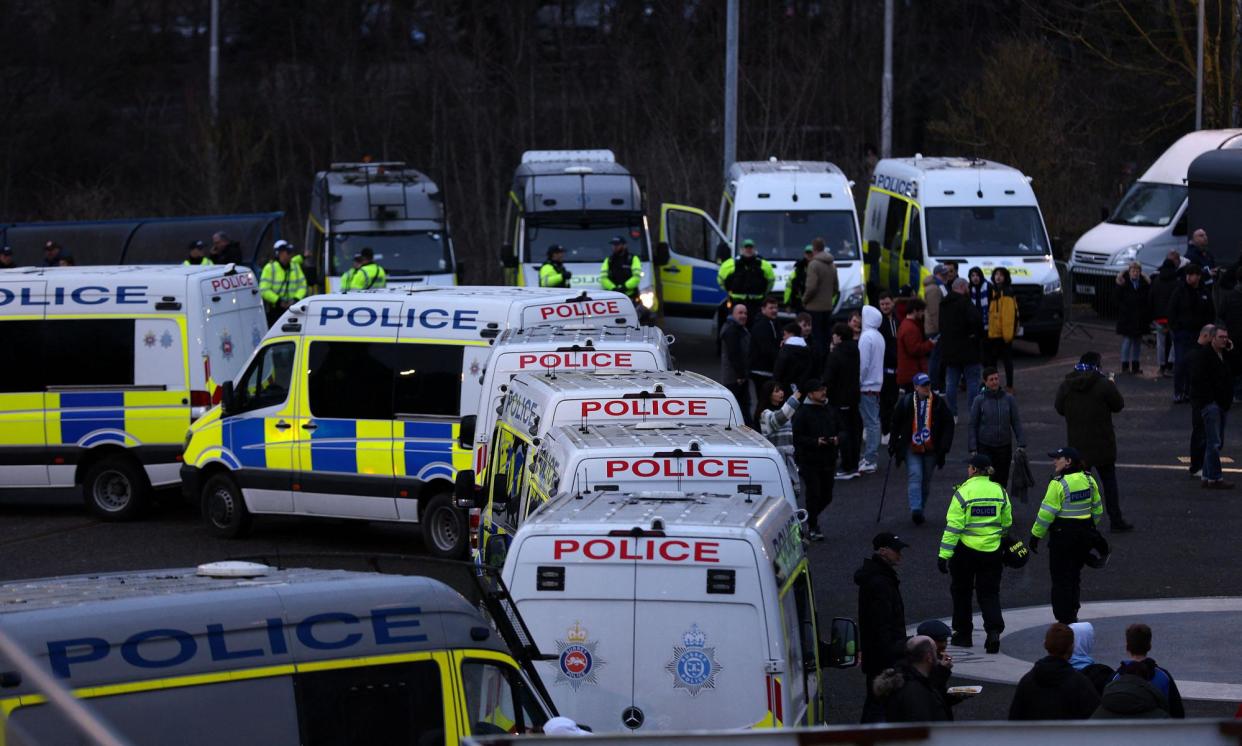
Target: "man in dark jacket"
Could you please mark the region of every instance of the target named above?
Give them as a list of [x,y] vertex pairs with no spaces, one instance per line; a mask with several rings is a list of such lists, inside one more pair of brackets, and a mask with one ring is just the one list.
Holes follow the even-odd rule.
[[1171,674],[1147,655],[1151,649],[1152,632],[1148,624],[1136,623],[1128,626],[1125,635],[1127,652],[1131,661],[1123,662],[1118,672],[1129,663],[1141,667],[1139,674],[1153,685],[1163,696],[1167,702],[1167,710],[1169,717],[1177,719],[1185,718],[1184,706],[1177,685]]
[[1099,695],[1089,680],[1069,663],[1073,648],[1074,634],[1067,625],[1058,622],[1049,627],[1045,636],[1044,647],[1048,655],[1036,662],[1031,670],[1020,679],[1009,711],[1009,719],[1021,721],[1083,719],[1091,717],[1099,703]]
[[882,291],[878,297],[878,307],[882,315],[879,331],[884,339],[884,375],[880,398],[880,421],[883,434],[887,436],[893,408],[896,403],[899,392],[896,376],[898,359],[897,337],[899,326],[894,299],[888,291]]
[[[1227,292],[1221,294],[1217,316],[1225,328],[1231,330],[1236,334],[1242,332],[1242,282],[1238,282]],[[1242,375],[1235,374],[1233,388],[1235,401],[1242,401]],[[1242,266],[1242,260],[1238,263]],[[1238,277],[1242,280],[1242,274]]]
[[841,427],[840,469],[836,475],[837,479],[852,479],[858,476],[858,463],[860,452],[861,420],[859,412],[860,393],[860,359],[858,346],[848,325],[839,322],[832,329],[832,348],[825,367],[824,380],[828,388],[828,403],[836,409],[838,421]]
[[941,302],[939,323],[940,333],[940,361],[945,371],[945,394],[950,411],[956,420],[958,413],[958,392],[959,384],[964,376],[966,389],[966,407],[968,411],[979,390],[981,369],[981,346],[985,336],[980,314],[968,298],[969,284],[963,277],[953,281],[952,290]]
[[908,472],[908,500],[912,521],[917,525],[923,525],[926,500],[930,492],[934,469],[943,468],[947,453],[951,450],[954,433],[953,419],[943,399],[932,391],[930,377],[925,373],[917,373],[912,380],[914,391],[901,397],[894,409],[890,426],[889,452],[898,467],[906,461]]
[[888,532],[882,532],[872,537],[873,555],[864,561],[854,575],[854,581],[859,587],[858,604],[859,646],[861,653],[861,666],[866,679],[866,699],[863,707],[862,722],[880,722],[883,716],[883,703],[874,696],[873,687],[875,678],[898,661],[903,653],[902,647],[906,639],[904,609],[896,567],[900,565],[903,550],[909,546],[900,537]]
[[1018,408],[1014,396],[1001,389],[999,370],[990,367],[983,370],[984,390],[974,401],[971,410],[968,441],[971,454],[980,453],[989,457],[993,467],[992,480],[1003,487],[1007,487],[1013,453],[1013,443],[1016,436],[1018,449],[1024,449],[1026,445]]
[[1117,449],[1112,414],[1122,411],[1125,401],[1114,383],[1100,372],[1101,355],[1093,351],[1082,354],[1078,365],[1065,377],[1056,394],[1055,409],[1066,421],[1068,445],[1079,452],[1088,468],[1094,468],[1099,475],[1111,531],[1122,532],[1133,530],[1133,525],[1124,520],[1119,502],[1119,490],[1116,472]]
[[733,306],[730,315],[722,326],[719,336],[721,344],[720,358],[721,362],[721,383],[733,393],[745,416],[747,426],[754,426],[748,394],[750,383],[750,333],[747,327],[748,313],[745,305],[740,303]]
[[808,538],[814,541],[823,540],[823,535],[818,526],[818,516],[832,501],[834,482],[834,468],[840,429],[834,410],[826,401],[827,389],[822,382],[812,379],[805,383],[805,400],[793,415],[792,428],[795,457],[799,474],[805,487],[808,533]]
[[1179,283],[1178,271],[1180,264],[1180,255],[1175,251],[1171,251],[1156,272],[1151,277],[1151,304],[1153,319],[1156,325],[1156,362],[1161,374],[1167,376],[1172,374],[1172,366],[1169,361],[1172,350],[1172,342],[1167,315],[1172,294]]
[[935,642],[929,637],[917,635],[908,640],[905,660],[901,665],[885,671],[876,678],[873,687],[877,698],[883,699],[886,722],[931,722],[952,720],[940,689],[932,678],[937,659]]
[[1170,299],[1167,316],[1173,336],[1175,361],[1174,366],[1174,403],[1189,401],[1189,352],[1199,331],[1215,320],[1215,312],[1210,292],[1201,284],[1202,270],[1197,264],[1190,264],[1185,269],[1183,281],[1176,287]]
[[1101,694],[1100,704],[1091,719],[1167,719],[1169,715],[1169,705],[1167,699],[1147,677],[1147,672],[1141,664],[1130,662],[1122,663],[1116,677],[1105,686]]
[[783,326],[783,338],[780,349],[777,355],[773,373],[776,380],[785,388],[787,395],[791,393],[793,387],[801,388],[804,382],[810,375],[812,364],[811,350],[802,334],[802,327],[794,321]]
[[750,376],[754,383],[756,393],[760,391],[765,383],[772,378],[775,364],[782,337],[782,328],[777,319],[779,304],[774,295],[764,299],[757,315],[751,320],[750,331],[751,338],[750,353]]
[[1201,420],[1204,435],[1201,480],[1201,487],[1209,489],[1231,489],[1235,485],[1222,479],[1220,451],[1223,441],[1228,411],[1233,403],[1233,379],[1237,364],[1233,347],[1227,328],[1217,324],[1212,332],[1209,344],[1195,353],[1191,366],[1191,387],[1192,411],[1197,413]]

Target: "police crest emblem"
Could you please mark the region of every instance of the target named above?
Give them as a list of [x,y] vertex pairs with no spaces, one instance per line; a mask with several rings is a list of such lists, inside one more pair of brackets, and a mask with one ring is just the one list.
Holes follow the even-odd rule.
[[147,331],[143,338],[143,342],[146,347],[151,348],[156,344],[157,339],[154,331]]
[[583,684],[598,684],[597,670],[606,663],[597,654],[598,641],[590,642],[588,633],[577,620],[567,631],[565,640],[556,640],[558,655],[558,669],[554,684],[566,684],[576,692]]
[[716,684],[716,676],[723,668],[715,659],[715,646],[707,646],[707,636],[695,622],[682,636],[682,644],[674,646],[673,657],[666,665],[666,671],[672,675],[674,689],[686,689],[691,696],[696,696],[704,689],[714,689]]
[[220,334],[220,351],[225,359],[231,359],[234,352],[234,348],[231,336],[226,330]]

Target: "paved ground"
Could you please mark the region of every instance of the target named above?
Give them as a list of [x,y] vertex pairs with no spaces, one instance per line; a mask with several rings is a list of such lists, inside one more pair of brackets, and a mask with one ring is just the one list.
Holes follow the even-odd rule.
[[[1242,492],[1205,492],[1178,461],[1187,454],[1189,411],[1170,402],[1170,381],[1118,376],[1127,409],[1117,418],[1123,508],[1139,530],[1124,536],[1109,535],[1115,553],[1107,570],[1086,572],[1083,601],[1150,600],[1153,604],[1098,623],[1096,645],[1100,659],[1115,664],[1123,645],[1118,635],[1131,618],[1149,620],[1156,634],[1153,655],[1182,679],[1238,685],[1242,680],[1225,646],[1236,641],[1240,614],[1200,612],[1174,614],[1160,604],[1161,599],[1242,595],[1242,581],[1235,555]],[[272,519],[260,521],[251,539],[221,542],[206,535],[193,512],[171,499],[146,522],[105,526],[75,507],[0,507],[0,580],[84,572],[190,565],[227,556],[305,552],[406,552],[418,549],[417,529],[390,525]],[[881,522],[875,523],[885,472],[837,486],[836,499],[821,522],[828,538],[811,548],[820,615],[856,615],[855,569],[870,552],[869,537],[877,530],[895,530],[911,544],[901,570],[908,623],[950,615],[948,579],[937,572],[935,560],[950,485],[964,478],[965,438],[944,471],[937,473],[927,526],[911,525],[904,498],[904,472],[892,474]],[[1055,361],[1037,357],[1032,346],[1019,344],[1017,391],[1032,453],[1040,455],[1062,443],[1065,427],[1051,407],[1055,388],[1083,350],[1098,349],[1105,357],[1105,368],[1118,368],[1118,337],[1101,325],[1068,337]],[[1021,571],[1005,573],[1001,597],[1007,608],[1033,607],[1038,626],[1017,630],[1003,641],[1003,652],[1021,661],[1034,659],[1039,653],[1040,625],[1051,622],[1046,552]],[[833,722],[857,722],[862,699],[862,675],[856,670],[834,671],[829,676]],[[1004,718],[1013,686],[988,681],[981,696],[958,707],[960,719]],[[717,369],[711,342],[683,331],[673,349],[683,366],[714,375]],[[1231,716],[1237,702],[1188,701],[1188,713],[1206,716]],[[1040,495],[1015,506],[1015,523],[1026,530],[1033,521]],[[1036,472],[1050,472],[1047,460],[1036,463]]]

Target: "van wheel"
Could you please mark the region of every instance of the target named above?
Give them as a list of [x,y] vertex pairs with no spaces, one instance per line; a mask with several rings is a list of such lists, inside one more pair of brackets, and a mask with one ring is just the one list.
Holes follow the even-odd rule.
[[432,498],[421,516],[423,543],[433,556],[451,559],[464,558],[467,544],[467,526],[460,511],[452,505],[451,496],[447,494],[440,494]]
[[1040,355],[1048,357],[1055,357],[1059,351],[1061,340],[1061,335],[1059,329],[1058,331],[1046,334],[1042,336],[1038,339],[1038,344]]
[[218,474],[207,480],[202,495],[202,513],[213,534],[222,538],[242,538],[248,533],[251,525],[251,515],[246,506],[244,499],[234,481],[226,475]]
[[83,484],[84,498],[88,507],[96,516],[108,521],[120,521],[131,520],[139,516],[147,504],[150,488],[145,472],[139,465],[129,458],[120,456],[109,456],[99,460],[87,470]]

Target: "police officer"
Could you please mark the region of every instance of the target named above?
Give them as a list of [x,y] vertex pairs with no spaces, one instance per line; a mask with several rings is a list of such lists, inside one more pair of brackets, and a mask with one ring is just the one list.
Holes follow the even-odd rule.
[[632,298],[638,296],[638,288],[642,275],[642,267],[640,259],[628,252],[626,240],[622,235],[615,235],[611,240],[612,253],[602,262],[599,273],[600,286],[604,289],[622,292]]
[[340,282],[340,292],[347,293],[353,286],[356,277],[362,265],[362,257],[361,253],[356,253],[352,259],[352,266],[342,276]]
[[190,241],[188,248],[188,256],[182,265],[193,266],[207,266],[214,265],[214,262],[209,258],[205,256],[206,247],[204,242],[200,240]]
[[1080,453],[1074,448],[1064,447],[1049,454],[1054,460],[1055,475],[1049,484],[1031,531],[1030,550],[1036,553],[1041,539],[1049,534],[1049,564],[1052,584],[1051,599],[1054,617],[1063,624],[1076,623],[1079,608],[1081,571],[1092,549],[1100,544],[1097,526],[1103,513],[1103,506],[1098,485],[1093,477],[1085,472]]
[[998,653],[1000,636],[1004,626],[999,596],[1002,567],[1002,541],[1012,523],[1011,503],[1004,488],[991,480],[992,465],[989,456],[977,454],[969,458],[967,470],[968,479],[955,489],[947,511],[945,531],[942,536],[938,562],[939,572],[950,574],[953,606],[953,644],[963,647],[972,647],[972,590],[977,597],[986,632],[985,651],[991,654]]
[[565,251],[560,244],[552,244],[547,251],[547,259],[541,266],[539,270],[539,287],[558,288],[566,288],[570,287],[571,272],[563,266]]
[[718,285],[727,293],[730,306],[738,302],[757,305],[772,289],[775,279],[774,270],[770,262],[756,255],[754,240],[747,239],[742,242],[741,256],[734,258],[730,258],[722,263],[718,272]]
[[273,325],[288,307],[305,297],[308,291],[308,285],[300,263],[292,261],[294,249],[293,245],[282,239],[274,244],[275,258],[264,266],[260,278],[260,293],[266,305],[269,326]]
[[812,244],[807,244],[804,249],[804,257],[796,262],[786,281],[783,302],[787,309],[794,313],[803,311],[802,297],[805,292],[806,286],[807,268],[813,252]]
[[359,251],[360,265],[351,277],[349,289],[354,290],[380,289],[386,287],[386,274],[382,267],[374,262],[373,250],[368,246]]

